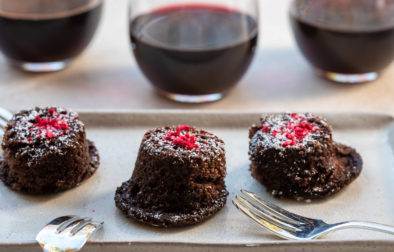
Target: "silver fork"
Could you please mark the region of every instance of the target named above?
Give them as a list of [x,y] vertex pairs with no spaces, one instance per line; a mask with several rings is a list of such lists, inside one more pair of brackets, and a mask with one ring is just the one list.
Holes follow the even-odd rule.
[[332,231],[350,228],[357,228],[373,230],[383,232],[394,235],[394,227],[373,222],[355,221],[349,221],[332,224],[328,224],[321,220],[304,217],[287,211],[263,199],[255,194],[242,189],[241,192],[245,197],[238,195],[236,197],[232,202],[237,208],[239,210],[260,226],[280,237],[291,240],[311,240],[322,236]]
[[0,136],[3,136],[4,134],[5,127],[6,127],[8,123],[12,118],[12,113],[5,109],[0,107]]
[[97,230],[101,228],[104,222],[95,222],[91,220],[93,219],[88,217],[80,218],[82,217],[71,215],[73,216],[65,216],[59,217],[55,219],[50,222],[40,231],[36,237],[37,241],[43,249],[44,252],[68,252],[79,251],[84,245],[92,234],[94,234]]

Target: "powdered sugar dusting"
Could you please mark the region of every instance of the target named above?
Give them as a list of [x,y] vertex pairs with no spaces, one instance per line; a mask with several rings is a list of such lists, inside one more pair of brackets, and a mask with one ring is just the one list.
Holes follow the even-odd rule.
[[213,134],[204,130],[198,130],[190,127],[190,129],[186,130],[185,129],[181,130],[181,134],[184,135],[188,134],[194,139],[192,143],[196,146],[190,149],[185,146],[179,145],[168,139],[168,137],[172,132],[176,132],[179,126],[168,126],[149,131],[145,134],[145,138],[142,144],[141,148],[152,155],[164,155],[168,156],[197,158],[201,157],[205,160],[207,159],[216,158],[225,153],[223,141]]
[[256,146],[259,144],[267,148],[283,149],[286,148],[307,148],[310,143],[314,141],[318,141],[323,138],[330,138],[331,136],[321,129],[321,126],[325,127],[329,127],[326,121],[319,118],[319,124],[318,124],[315,116],[309,113],[302,114],[290,113],[285,113],[283,114],[267,116],[261,119],[261,126],[252,126],[257,130],[251,138],[251,146]]
[[2,146],[3,150],[7,146],[19,145],[19,149],[16,154],[16,156],[28,155],[29,164],[36,161],[45,154],[49,152],[55,152],[60,153],[66,148],[80,143],[75,139],[85,132],[84,124],[78,119],[78,114],[60,107],[52,107],[48,108],[37,108],[30,110],[25,110],[15,114],[6,130]]

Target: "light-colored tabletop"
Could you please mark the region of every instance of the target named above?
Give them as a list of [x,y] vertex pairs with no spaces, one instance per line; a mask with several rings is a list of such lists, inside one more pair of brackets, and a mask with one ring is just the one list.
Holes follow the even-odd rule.
[[86,51],[68,68],[61,72],[46,74],[31,74],[18,71],[7,65],[4,58],[0,55],[0,105],[9,109],[16,110],[35,106],[58,105],[77,110],[89,110],[98,109],[102,110],[159,109],[195,109],[228,110],[295,111],[362,111],[394,113],[394,63],[389,67],[376,82],[357,85],[339,84],[324,80],[314,75],[310,67],[296,47],[289,25],[287,10],[290,1],[261,1],[261,28],[258,52],[249,71],[236,88],[223,100],[215,103],[200,105],[180,104],[169,101],[155,94],[152,87],[139,70],[132,56],[128,34],[127,0],[107,0],[101,24],[94,40]]

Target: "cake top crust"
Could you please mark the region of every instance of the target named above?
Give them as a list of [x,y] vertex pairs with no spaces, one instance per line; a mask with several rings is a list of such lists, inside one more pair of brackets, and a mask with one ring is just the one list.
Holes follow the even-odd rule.
[[323,142],[331,139],[331,129],[326,120],[310,113],[282,113],[284,114],[279,114],[264,116],[260,118],[261,124],[259,125],[253,125],[249,133],[252,145],[261,142],[265,148],[285,149],[286,148],[298,148],[298,149],[310,146],[315,142]]
[[85,133],[85,126],[78,118],[78,114],[59,107],[52,107],[40,108],[36,107],[35,109],[27,110],[23,110],[15,114],[8,125],[5,134],[2,145],[3,149],[7,147],[12,148],[17,147],[16,155],[21,155],[28,154],[31,159],[36,159],[48,152],[60,152],[66,148],[78,144],[77,138]]
[[148,131],[145,135],[141,148],[152,155],[172,156],[196,158],[201,157],[203,158],[214,157],[225,153],[223,140],[222,140],[215,135],[205,130],[198,130],[187,125],[179,125],[177,126],[171,126],[163,127]]

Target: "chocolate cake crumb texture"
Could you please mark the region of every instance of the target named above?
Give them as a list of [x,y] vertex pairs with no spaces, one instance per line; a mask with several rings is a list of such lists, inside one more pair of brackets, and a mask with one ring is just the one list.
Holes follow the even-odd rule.
[[249,155],[252,162],[250,168],[253,177],[263,184],[273,196],[283,198],[306,199],[321,198],[337,192],[350,183],[360,174],[362,166],[361,156],[352,148],[332,141],[332,129],[325,119],[311,114],[286,113],[263,116],[259,125],[253,125],[249,132]]
[[[331,134],[329,134],[323,129],[329,128],[328,123],[324,120],[319,120],[310,113],[302,114],[292,113],[288,113],[281,116],[271,115],[265,117],[263,124],[258,126],[254,125],[255,129],[250,133],[257,136],[251,138],[251,145],[261,144],[266,148],[273,148],[283,150],[287,147],[292,148],[302,148],[312,141],[318,141],[322,138],[331,138]],[[309,148],[309,152],[313,150]]]
[[33,194],[42,194],[58,192],[75,187],[88,178],[95,172],[99,165],[99,155],[97,150],[93,143],[86,139],[85,126],[78,118],[78,114],[59,107],[48,107],[21,111],[15,114],[7,126],[1,146],[4,154],[0,169],[0,179],[13,190]]
[[203,130],[199,130],[185,125],[163,127],[148,131],[143,137],[133,173],[130,179],[117,188],[115,196],[116,205],[126,216],[147,224],[154,226],[168,227],[194,224],[203,221],[222,209],[225,204],[228,193],[225,186],[226,166],[224,142],[213,134]]
[[17,150],[15,154],[17,156],[26,156],[28,162],[26,165],[30,166],[47,152],[60,153],[65,149],[79,144],[75,140],[76,136],[85,130],[85,126],[78,118],[78,114],[67,110],[63,108],[37,108],[27,111],[23,111],[14,115],[11,127],[8,127],[6,134],[8,145],[21,145],[22,147]]

